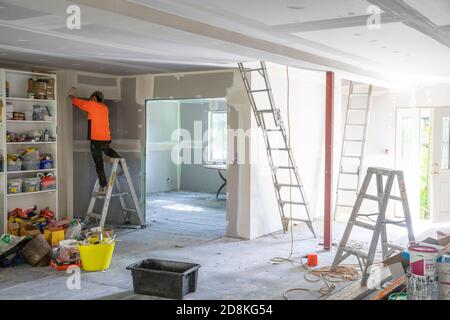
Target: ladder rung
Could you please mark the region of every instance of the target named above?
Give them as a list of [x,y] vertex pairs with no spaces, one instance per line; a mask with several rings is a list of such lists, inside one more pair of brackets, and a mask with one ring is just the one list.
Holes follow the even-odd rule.
[[360,143],[364,142],[364,140],[352,139],[344,139],[344,142],[362,142]]
[[122,211],[131,212],[136,212],[137,214],[137,210],[136,209],[124,208],[123,207]]
[[400,197],[394,196],[390,196],[390,199],[398,201],[402,201],[404,200]]
[[386,242],[387,243],[382,243],[382,245],[386,246],[386,247],[394,249],[399,251],[403,251],[405,248],[403,247],[392,243]]
[[350,155],[342,155],[342,157],[347,158],[354,158],[358,159],[362,158],[362,156]]
[[289,148],[268,148],[268,150],[281,151],[289,151]]
[[358,175],[358,173],[356,172],[351,172],[341,171],[340,174],[349,175]]
[[[111,194],[111,197],[117,197],[124,196],[130,194],[127,192],[123,192],[121,193],[117,193]],[[105,195],[96,195],[95,197],[98,199],[103,199],[107,196]]]
[[273,110],[271,109],[264,109],[260,110],[255,110],[256,113],[273,113]]
[[282,201],[284,200],[280,201],[280,204],[283,205],[287,204],[298,205],[304,205],[306,204],[302,202],[286,201]]
[[364,193],[363,198],[370,200],[377,201],[378,203],[379,199],[377,196],[376,196],[365,194]]
[[254,72],[259,71],[257,72],[262,71],[265,69],[261,68],[244,68],[244,71],[247,72]]
[[362,107],[349,107],[348,110],[367,110],[369,109],[365,106],[360,106]]
[[284,220],[289,221],[294,221],[301,222],[310,223],[311,221],[304,219],[296,218],[284,217]]
[[366,124],[360,124],[362,123],[354,124],[347,123],[344,125],[349,126],[366,126]]
[[353,248],[348,247],[344,247],[343,250],[349,253],[365,259],[367,259],[368,255],[368,254]]
[[338,188],[338,190],[343,191],[351,192],[355,192],[359,191],[357,189],[345,188]]
[[90,212],[92,213],[87,213],[87,216],[92,217],[97,219],[101,219],[101,214]]
[[369,92],[365,93],[367,92],[351,92],[350,95],[363,96],[361,95],[368,96],[369,94]]
[[375,230],[376,226],[368,223],[356,220],[355,221],[351,221],[352,224],[356,226],[360,226],[359,227],[371,230]]
[[278,169],[289,170],[294,170],[295,168],[296,167],[284,166],[279,166],[274,168]]
[[272,91],[269,89],[256,89],[254,90],[249,90],[250,93],[267,92]]
[[276,184],[277,187],[300,187],[300,185],[294,184]]
[[402,227],[406,227],[405,221],[404,220],[402,221],[398,221],[387,219],[386,218],[383,222],[386,224],[390,224]]
[[279,129],[263,129],[264,131],[271,132],[280,132],[283,130]]
[[339,207],[353,208],[353,205],[339,204],[336,205]]

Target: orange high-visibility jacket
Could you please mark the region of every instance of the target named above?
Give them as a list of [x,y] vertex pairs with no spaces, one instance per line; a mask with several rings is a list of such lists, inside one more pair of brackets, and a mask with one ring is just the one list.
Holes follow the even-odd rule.
[[104,104],[93,101],[80,99],[76,98],[72,98],[72,104],[82,110],[88,113],[88,140],[105,141],[110,141],[111,139],[109,124],[109,111],[108,107]]

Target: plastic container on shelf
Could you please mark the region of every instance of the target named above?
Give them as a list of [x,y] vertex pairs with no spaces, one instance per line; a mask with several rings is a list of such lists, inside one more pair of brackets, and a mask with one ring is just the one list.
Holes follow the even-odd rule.
[[51,173],[46,173],[48,174],[41,174],[37,175],[40,177],[40,186],[42,191],[47,190],[52,190],[56,189],[56,180],[55,176]]
[[24,160],[22,164],[22,165],[23,170],[29,171],[30,170],[39,170],[40,168],[40,160]]
[[22,193],[23,185],[23,179],[10,179],[7,184],[8,190],[8,194],[13,194]]
[[28,178],[24,179],[24,188],[25,192],[35,192],[40,191],[40,189],[41,179],[38,177],[34,177],[36,178]]

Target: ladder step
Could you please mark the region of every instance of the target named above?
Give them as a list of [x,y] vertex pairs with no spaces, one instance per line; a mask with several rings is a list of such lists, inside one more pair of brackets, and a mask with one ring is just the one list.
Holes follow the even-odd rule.
[[404,220],[400,221],[391,220],[389,219],[385,219],[382,223],[395,225],[401,227],[406,227],[406,224]]
[[280,132],[283,130],[279,129],[263,129],[264,131],[269,132]]
[[375,230],[376,226],[368,223],[356,220],[355,221],[351,221],[351,223],[355,226],[356,226],[367,229],[371,230]]
[[338,190],[343,191],[351,192],[355,192],[359,191],[357,189],[345,188],[338,188]]
[[405,248],[401,246],[391,243],[387,242],[388,243],[382,243],[382,245],[386,246],[386,247],[394,249],[399,251],[403,251]]
[[[124,196],[130,194],[127,192],[123,192],[121,193],[117,193],[111,194],[111,197],[117,197]],[[107,196],[105,195],[96,195],[95,197],[98,199],[103,199]]]
[[291,149],[287,148],[268,148],[268,150],[281,151],[288,151]]
[[306,205],[306,204],[302,202],[286,201],[280,201],[280,204],[283,205],[287,204],[296,205]]
[[342,155],[343,158],[353,158],[358,159],[362,158],[362,156],[350,155]]
[[137,210],[135,209],[127,208],[123,208],[122,211],[130,212],[134,212],[137,213]]
[[349,126],[361,126],[365,127],[367,125],[365,124],[360,124],[362,123],[353,124],[347,123],[344,125]]
[[264,109],[260,110],[255,110],[256,113],[271,113],[275,112],[271,109]]
[[368,96],[369,94],[369,92],[358,92],[360,93],[355,92],[351,92],[350,95],[357,96]]
[[365,141],[366,140],[351,139],[344,139],[344,142],[361,142],[361,143]]
[[404,200],[400,197],[394,196],[390,196],[390,199],[398,201],[402,201]]
[[376,201],[378,202],[379,200],[380,199],[376,196],[365,194],[364,193],[363,198],[366,199]]
[[353,255],[367,259],[368,255],[368,254],[356,249],[349,247],[344,247],[343,250]]
[[244,68],[244,71],[247,72],[255,72],[264,71],[264,69],[262,68]]
[[301,187],[300,185],[296,184],[276,184],[277,187]]
[[284,217],[284,220],[287,221],[294,221],[299,222],[310,223],[311,221],[304,219],[296,218]]
[[349,107],[348,110],[368,110],[366,106],[357,107],[353,106],[355,107]]
[[257,89],[255,90],[249,90],[250,93],[267,92],[269,92],[272,90],[268,89]]
[[286,166],[279,166],[274,168],[279,169],[288,170],[292,170],[296,169],[296,167]]
[[353,205],[339,204],[336,205],[339,207],[353,208]]
[[358,173],[356,172],[351,172],[341,171],[340,174],[349,175],[358,175]]
[[92,213],[87,213],[87,216],[92,217],[97,219],[101,219],[101,214],[90,212]]

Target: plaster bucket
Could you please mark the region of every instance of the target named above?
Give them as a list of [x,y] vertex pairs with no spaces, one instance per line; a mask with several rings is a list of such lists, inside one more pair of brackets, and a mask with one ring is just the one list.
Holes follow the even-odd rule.
[[436,272],[436,261],[438,257],[438,251],[436,248],[429,246],[425,246],[413,243],[408,246],[408,250],[410,257],[410,261],[411,273],[415,275],[422,276],[434,276]]
[[415,275],[409,272],[406,275],[407,290],[407,294],[408,300],[437,300],[439,295],[439,284],[437,276],[421,276]]

